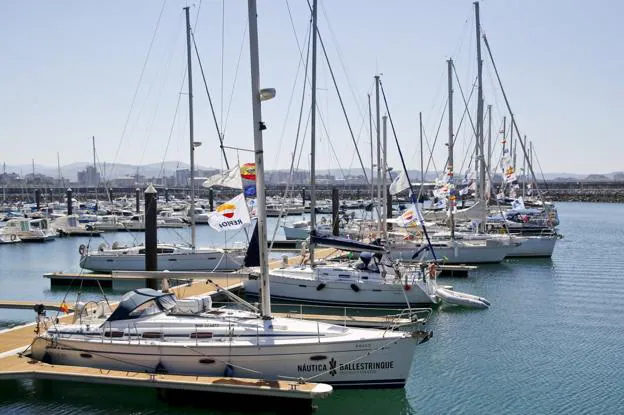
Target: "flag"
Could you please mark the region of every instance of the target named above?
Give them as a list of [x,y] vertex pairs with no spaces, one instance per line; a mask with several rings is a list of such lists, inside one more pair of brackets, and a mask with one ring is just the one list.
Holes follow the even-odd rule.
[[401,171],[399,175],[394,179],[389,188],[389,192],[391,195],[395,195],[406,189],[410,188],[410,184],[407,175],[405,171]]
[[211,213],[208,220],[211,227],[219,232],[223,231],[240,229],[244,225],[250,222],[250,218],[249,211],[246,204],[244,194],[242,193],[234,198],[218,206],[215,211]]
[[255,197],[256,195],[256,187],[255,182],[254,184],[246,185],[244,187],[244,195],[248,197]]
[[417,221],[420,222],[424,222],[420,212],[414,204],[413,204],[406,210],[397,218],[397,222],[399,226],[406,227],[412,224]]
[[513,210],[524,210],[525,208],[524,202],[522,197],[518,197],[518,198],[512,201],[511,206]]
[[243,188],[240,171],[240,168],[237,166],[220,174],[214,175],[208,178],[202,185],[204,187],[210,188],[214,186],[220,186],[238,189],[242,189]]
[[251,180],[255,181],[256,179],[256,167],[255,163],[246,163],[240,166],[240,173],[242,178],[247,180]]

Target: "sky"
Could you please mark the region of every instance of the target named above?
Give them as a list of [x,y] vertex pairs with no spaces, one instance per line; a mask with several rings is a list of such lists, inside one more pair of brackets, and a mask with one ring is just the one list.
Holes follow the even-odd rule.
[[[184,8],[189,2],[197,46],[225,145],[245,149],[253,148],[246,1],[117,0],[99,1],[8,0],[0,2],[0,164],[56,166],[58,156],[62,165],[93,160],[91,136],[95,136],[98,163],[150,164],[170,160],[189,161],[189,137]],[[545,172],[604,173],[624,170],[624,144],[619,121],[624,113],[624,53],[623,1],[603,0],[592,3],[564,0],[485,0],[481,2],[481,26],[488,40],[521,134],[533,142],[535,167]],[[423,114],[426,164],[433,146],[431,170],[443,169],[447,139],[447,59],[453,58],[460,85],[454,78],[454,124],[458,126],[465,108],[459,86],[468,97],[476,76],[475,20],[472,1],[370,0],[319,0],[318,25],[364,166],[370,169],[370,145],[367,95],[371,93],[374,113],[374,75],[380,73],[395,131],[409,169],[420,169],[419,113]],[[263,104],[265,158],[267,169],[288,168],[294,153],[296,167],[310,168],[309,110],[309,76],[302,107],[303,73],[308,46],[309,10],[305,0],[258,0],[258,15],[261,87],[276,87],[277,97]],[[317,169],[360,168],[356,151],[319,43],[318,64]],[[193,81],[195,140],[203,143],[194,153],[197,165],[224,168],[217,133],[197,59],[193,56]],[[493,157],[500,155],[502,118],[509,115],[486,50],[483,46],[483,78],[485,105],[492,104]],[[467,117],[456,134],[455,170],[467,169],[474,141]],[[388,164],[398,169],[400,163],[392,129],[388,126]],[[229,163],[252,161],[252,152],[228,150]],[[472,119],[477,115],[474,97],[467,103]],[[302,114],[299,148],[295,149],[300,109]]]

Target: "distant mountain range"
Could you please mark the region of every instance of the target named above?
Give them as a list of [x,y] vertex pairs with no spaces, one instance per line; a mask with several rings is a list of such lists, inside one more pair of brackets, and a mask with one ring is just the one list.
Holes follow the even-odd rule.
[[[146,178],[161,177],[161,169],[164,169],[164,176],[174,176],[177,169],[189,169],[188,163],[176,161],[167,161],[163,163],[155,163],[143,165],[139,165],[104,163],[97,166],[99,171],[108,179],[134,176],[138,173]],[[561,172],[544,173],[543,177],[547,180],[565,181],[572,180],[583,180],[598,181],[611,180],[624,181],[624,172],[615,172],[600,174],[581,174]],[[76,162],[60,167],[63,178],[71,180],[77,180],[77,173],[93,163],[87,162]],[[362,169],[343,169],[317,170],[317,175],[331,175],[339,180],[347,176],[358,176],[362,174]],[[21,175],[26,175],[32,173],[34,167],[30,164],[14,165],[4,165],[7,173],[17,173]],[[34,164],[35,173],[58,178],[58,167],[54,167]],[[409,169],[408,174],[413,182],[420,181],[420,171]],[[424,176],[426,181],[432,181],[439,174],[429,173]],[[218,169],[196,165],[196,170],[216,170]],[[287,169],[277,169],[267,173],[287,173]],[[543,178],[538,174],[538,180]],[[370,170],[366,170],[368,175]]]

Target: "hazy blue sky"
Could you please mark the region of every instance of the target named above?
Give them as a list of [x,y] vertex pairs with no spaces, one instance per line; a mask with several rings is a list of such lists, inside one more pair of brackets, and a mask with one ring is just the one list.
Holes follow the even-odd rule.
[[[141,164],[172,160],[188,161],[187,96],[182,94],[178,113],[174,119],[186,66],[183,0],[163,0],[55,1],[0,1],[0,161],[9,164],[56,164],[58,151],[62,164],[92,159],[90,136],[95,135],[99,161]],[[619,123],[624,113],[624,63],[623,30],[624,3],[618,0],[590,2],[555,0],[481,1],[481,19],[521,131],[533,141],[544,172],[609,172],[624,169],[622,135]],[[446,59],[453,56],[465,94],[469,94],[476,72],[473,1],[405,1],[320,0],[319,25],[366,165],[370,162],[366,94],[373,91],[373,76],[380,71],[399,138],[410,168],[418,168],[418,112],[422,110],[426,135],[432,144],[446,99]],[[191,2],[196,37],[219,121],[226,122],[225,145],[252,147],[246,0],[223,0]],[[268,168],[287,167],[292,154],[302,87],[301,69],[295,86],[300,57],[289,15],[289,5],[300,45],[306,44],[308,10],[305,0],[258,0],[262,87],[276,87],[279,96],[263,105],[263,118],[269,127],[264,136]],[[325,127],[319,122],[318,168],[359,167],[324,59],[319,55],[319,108]],[[221,166],[216,133],[197,63],[194,68],[196,139],[205,144],[196,151],[196,163],[205,166]],[[484,47],[484,87],[486,103],[493,104],[493,131],[497,133],[506,110]],[[458,170],[471,144],[470,130],[460,131],[455,161]],[[434,154],[437,169],[443,165],[447,127],[444,119]],[[455,102],[456,126],[464,106],[456,84]],[[390,143],[389,165],[398,166],[396,146]],[[140,83],[141,72],[153,34],[155,40]],[[308,139],[299,166],[308,168]],[[240,153],[240,161],[251,161],[250,153]],[[473,118],[477,109],[474,100],[469,104]],[[162,9],[158,31],[154,31]]]

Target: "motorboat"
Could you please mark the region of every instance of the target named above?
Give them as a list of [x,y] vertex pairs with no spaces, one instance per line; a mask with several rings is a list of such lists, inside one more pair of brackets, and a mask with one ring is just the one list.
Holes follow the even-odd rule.
[[4,235],[13,241],[13,236],[23,242],[44,242],[52,240],[56,237],[56,233],[50,229],[47,219],[43,218],[39,219],[17,218],[8,220],[3,230]]
[[94,230],[92,226],[79,222],[79,215],[64,215],[53,220],[50,227],[55,230],[60,236],[99,236],[103,231]]

